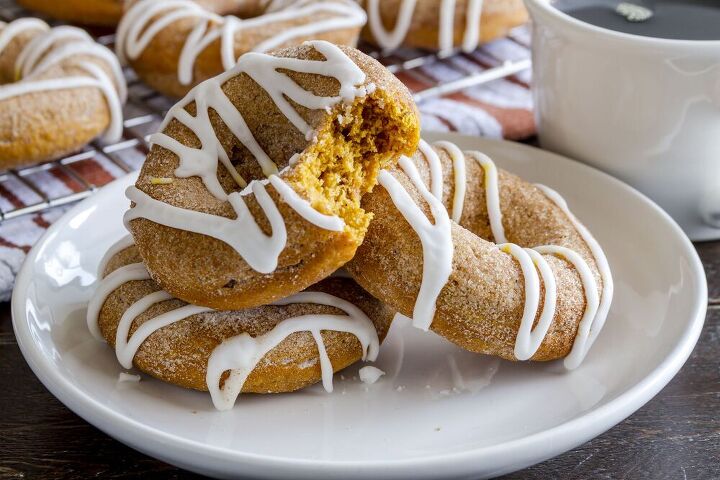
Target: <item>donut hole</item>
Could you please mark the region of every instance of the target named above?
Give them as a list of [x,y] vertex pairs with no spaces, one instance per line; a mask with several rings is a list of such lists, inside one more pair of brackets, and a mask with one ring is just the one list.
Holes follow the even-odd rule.
[[379,171],[394,164],[399,156],[411,152],[419,134],[417,124],[398,103],[381,89],[348,105],[337,106],[326,123],[318,130],[315,141],[302,153],[301,157],[288,176],[288,180],[294,183],[296,190],[308,199],[315,209],[329,215],[337,215],[344,220],[350,232],[364,233],[371,218],[360,206],[361,197],[375,186]]

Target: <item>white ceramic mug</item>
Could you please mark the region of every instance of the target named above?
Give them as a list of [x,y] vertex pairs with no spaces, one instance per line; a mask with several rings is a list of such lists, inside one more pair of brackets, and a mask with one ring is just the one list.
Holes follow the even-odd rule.
[[533,55],[534,93],[541,146],[595,166],[624,180],[649,196],[669,212],[693,240],[720,239],[720,41],[698,41],[670,40],[625,34],[597,27],[575,19],[553,7],[553,0],[525,0],[533,20]]

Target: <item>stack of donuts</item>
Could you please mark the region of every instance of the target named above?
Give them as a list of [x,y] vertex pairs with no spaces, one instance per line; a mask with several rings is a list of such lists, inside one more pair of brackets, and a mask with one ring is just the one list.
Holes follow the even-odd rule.
[[331,392],[333,373],[361,360],[373,361],[395,315],[409,316],[416,327],[435,332],[467,350],[511,360],[549,361],[563,358],[568,369],[578,367],[598,335],[607,316],[613,294],[612,276],[602,248],[556,192],[498,169],[491,159],[479,152],[464,152],[450,142],[427,143],[420,140],[418,112],[407,89],[379,63],[353,48],[316,40],[266,53],[246,52],[230,70],[195,85],[167,114],[134,186],[125,192],[131,204],[123,219],[130,235],[111,247],[101,262],[97,287],[87,309],[90,332],[114,347],[120,363],[176,385],[209,392],[217,409],[230,409],[241,392],[270,393],[295,391],[320,381]]

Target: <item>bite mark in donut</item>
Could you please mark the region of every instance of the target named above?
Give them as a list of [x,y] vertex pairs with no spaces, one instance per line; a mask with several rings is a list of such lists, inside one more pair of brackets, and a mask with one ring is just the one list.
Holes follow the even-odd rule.
[[[154,279],[172,294],[191,303],[225,309],[244,308],[268,303],[296,292],[325,277],[349,260],[362,240],[371,217],[360,205],[362,195],[376,185],[378,170],[392,164],[398,153],[413,151],[418,139],[418,116],[407,89],[383,67],[356,50],[320,41],[269,55],[252,53],[244,56],[233,70],[198,86],[168,114],[161,133],[152,136],[153,146],[136,185],[127,190],[133,206],[124,217]],[[153,185],[149,178],[176,177],[170,185]],[[196,196],[203,199],[204,205],[192,200]],[[232,153],[241,154],[238,160],[231,158]]]

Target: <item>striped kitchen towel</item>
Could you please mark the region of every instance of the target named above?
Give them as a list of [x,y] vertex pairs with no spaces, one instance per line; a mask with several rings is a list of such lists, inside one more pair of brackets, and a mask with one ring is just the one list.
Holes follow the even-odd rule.
[[[472,135],[515,140],[523,140],[535,134],[530,91],[530,70],[525,70],[511,77],[500,79],[445,96],[426,99],[419,104],[424,131],[451,131]],[[0,209],[5,212],[39,202],[42,198],[28,184],[29,182],[50,199],[63,197],[84,188],[76,176],[94,185],[101,186],[126,173],[99,150],[80,161],[69,164],[65,168],[55,167],[27,174],[24,182],[12,175],[0,182]],[[509,38],[495,41],[470,54],[464,54],[427,63],[413,69],[398,72],[398,76],[414,92],[420,92],[434,86],[500,65],[507,61],[527,60],[530,56],[528,28],[521,27],[514,30]],[[16,275],[27,253],[49,226],[70,207],[64,206],[39,213],[0,222],[0,302],[9,300]],[[159,123],[158,119],[148,122],[132,122],[136,118],[146,117],[154,110],[166,108],[170,103],[167,99],[155,97],[146,102],[155,103],[151,109],[132,102],[126,107],[126,133],[132,132],[136,138],[153,132]],[[113,152],[114,157],[134,169],[139,168],[144,157],[144,150],[127,141],[127,146],[119,145]],[[417,52],[397,51],[392,60],[402,61],[412,57]],[[131,89],[148,89],[142,85],[133,83]],[[133,97],[149,98],[147,93],[143,92]]]

